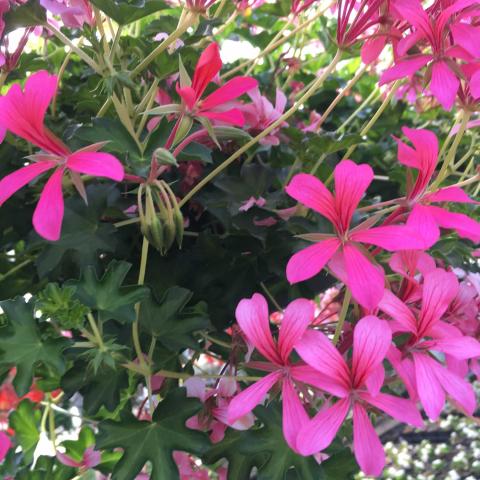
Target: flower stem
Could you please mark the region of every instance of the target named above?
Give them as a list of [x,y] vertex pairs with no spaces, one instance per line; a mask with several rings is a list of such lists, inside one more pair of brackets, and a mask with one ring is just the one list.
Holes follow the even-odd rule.
[[336,346],[343,330],[344,323],[346,318],[351,299],[351,292],[347,287],[346,289],[344,299],[336,328],[332,342]]
[[250,376],[235,376],[208,374],[191,374],[184,372],[176,372],[164,370],[161,370],[155,373],[166,378],[180,379],[184,380],[188,379],[192,377],[206,379],[219,379],[223,378],[230,379],[234,379],[240,381],[256,381],[261,379],[264,377]]
[[365,107],[373,101],[376,96],[380,94],[378,87],[375,87],[369,95],[359,106],[337,129],[336,132],[341,133],[356,117]]
[[98,346],[101,351],[105,351],[105,348],[102,337],[99,330],[94,318],[92,314],[88,312],[87,317],[89,323],[94,335],[94,337]]

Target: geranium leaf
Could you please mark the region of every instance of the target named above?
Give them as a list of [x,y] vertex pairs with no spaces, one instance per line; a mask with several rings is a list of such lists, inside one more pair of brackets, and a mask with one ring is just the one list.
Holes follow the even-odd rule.
[[25,463],[29,464],[33,458],[33,454],[40,437],[39,434],[39,427],[41,415],[40,410],[35,410],[32,402],[26,399],[17,406],[14,412],[12,412],[9,418],[9,425],[15,432],[15,436],[22,449],[25,459]]
[[156,409],[151,422],[140,421],[131,416],[124,418],[120,422],[107,421],[100,423],[97,449],[110,449],[123,448],[123,453],[122,457],[115,467],[113,473],[112,480],[133,480],[148,461],[152,464],[151,480],[174,480],[179,478],[178,470],[172,455],[174,451],[184,451],[197,455],[203,454],[209,446],[208,438],[204,433],[188,429],[185,425],[186,421],[200,410],[202,406],[198,400],[186,397],[186,391],[183,387],[169,393]]
[[169,7],[163,0],[138,0],[134,1],[118,0],[92,0],[92,3],[110,17],[120,24],[125,25],[133,22],[151,14]]

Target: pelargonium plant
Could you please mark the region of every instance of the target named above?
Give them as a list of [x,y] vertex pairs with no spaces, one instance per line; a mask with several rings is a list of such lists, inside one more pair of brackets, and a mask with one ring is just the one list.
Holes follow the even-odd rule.
[[0,473],[3,479],[231,479],[344,479],[382,476],[392,460],[383,453],[382,434],[395,427],[397,434],[440,421],[447,408],[473,418],[478,405],[473,384],[480,373],[480,254],[478,134],[480,103],[480,2],[473,0],[308,0],[177,0],[0,0]]

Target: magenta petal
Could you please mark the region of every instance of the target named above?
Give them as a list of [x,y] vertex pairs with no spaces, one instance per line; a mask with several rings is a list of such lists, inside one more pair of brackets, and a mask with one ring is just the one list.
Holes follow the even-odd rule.
[[258,82],[254,78],[248,77],[235,77],[225,83],[225,84],[209,95],[201,102],[201,108],[205,110],[209,110],[218,106],[222,105],[235,99],[258,86]]
[[12,445],[10,438],[5,432],[1,431],[0,432],[0,462],[3,461]]
[[382,364],[380,364],[372,370],[365,380],[364,383],[368,391],[372,395],[377,395],[380,391],[384,383],[385,377],[385,371]]
[[299,202],[321,214],[335,224],[337,216],[334,199],[331,193],[319,179],[312,175],[302,173],[294,176],[285,190],[287,194]]
[[380,266],[376,266],[355,246],[347,243],[343,248],[343,253],[347,275],[347,284],[350,289],[355,300],[369,311],[373,311],[376,308],[382,297],[384,292],[384,273]]
[[314,454],[328,447],[332,442],[345,419],[350,407],[350,399],[342,399],[332,406],[319,411],[314,418],[299,431],[296,443],[297,449],[302,455],[306,456]]
[[408,226],[394,225],[376,227],[364,230],[352,231],[350,235],[350,239],[356,242],[365,243],[378,246],[388,251],[409,250],[421,250],[429,247],[433,244],[427,241],[412,228]]
[[459,80],[444,61],[435,62],[432,68],[432,78],[430,84],[430,90],[445,110],[450,110],[455,102],[456,97],[460,84]]
[[427,415],[434,422],[439,416],[445,403],[445,394],[441,384],[435,372],[437,362],[431,358],[427,354],[419,353],[413,353],[413,359],[414,363],[417,389],[419,397]]
[[438,225],[443,228],[455,230],[460,237],[469,239],[476,243],[480,241],[480,223],[477,221],[464,214],[451,212],[442,208],[434,206],[429,206],[430,212],[434,217]]
[[318,274],[325,266],[335,253],[341,244],[337,238],[333,238],[319,242],[300,251],[291,257],[287,265],[286,273],[288,281],[293,284],[310,278]]
[[416,319],[409,307],[397,297],[389,290],[385,289],[384,294],[378,306],[379,309],[388,315],[401,325],[402,330],[413,333],[417,333],[417,324]]
[[57,163],[44,161],[45,162],[37,162],[21,168],[6,176],[0,180],[0,206],[17,191],[41,174],[55,167]]
[[101,461],[101,452],[98,451],[93,448],[95,447],[88,447],[85,451],[83,457],[83,465],[87,468],[93,468],[98,465]]
[[443,338],[433,341],[432,350],[438,350],[457,359],[462,360],[473,358],[480,357],[480,342],[472,337],[462,336],[460,337]]
[[355,457],[362,471],[367,475],[377,477],[381,475],[385,464],[385,454],[381,443],[368,417],[368,415],[364,407],[356,403],[353,409],[353,441]]
[[190,87],[180,87],[177,83],[176,88],[176,90],[179,95],[183,101],[184,103],[190,110],[193,109],[197,101],[197,95],[194,89]]
[[280,328],[278,344],[279,353],[285,363],[287,362],[290,354],[294,346],[300,339],[314,318],[315,308],[313,302],[305,299],[298,299],[291,302],[284,311],[284,316]]
[[421,55],[414,58],[405,59],[400,61],[393,66],[386,70],[382,75],[380,79],[380,85],[382,85],[402,78],[409,77],[417,72],[427,64],[433,57],[429,55]]
[[450,26],[450,30],[452,33],[455,44],[462,46],[466,50],[470,53],[473,57],[478,58],[480,57],[480,45],[477,38],[480,38],[480,28],[475,26],[464,23],[457,22]]
[[[347,393],[350,383],[350,371],[345,361],[337,349],[327,337],[321,332],[313,330],[307,330],[300,341],[296,344],[295,349],[302,359],[313,368],[323,374],[331,378],[343,394]],[[335,395],[342,396],[336,392]]]
[[425,247],[419,249],[425,249],[430,247],[438,241],[440,237],[440,230],[437,222],[431,212],[431,207],[419,204],[416,204],[414,207],[407,220],[407,226],[416,233],[418,237],[422,238]]
[[63,169],[59,169],[55,171],[47,182],[41,194],[40,198],[33,215],[33,225],[37,233],[44,238],[50,241],[57,241],[60,237],[62,223],[64,212],[64,204],[62,188]]
[[353,350],[352,369],[354,385],[357,388],[364,384],[366,380],[382,363],[390,347],[392,338],[391,331],[386,321],[380,319],[374,316],[366,316],[361,319],[355,327],[354,331]]
[[303,383],[324,391],[340,398],[344,398],[348,396],[350,387],[349,379],[343,380],[337,377],[326,375],[315,369],[309,365],[303,365],[295,365],[290,368],[291,377],[297,382]]
[[83,466],[83,463],[78,461],[73,460],[72,458],[65,454],[58,452],[56,454],[56,458],[58,459],[60,463],[69,467],[75,468],[79,468]]
[[406,423],[419,428],[422,428],[424,424],[420,413],[412,400],[405,399],[396,397],[388,394],[380,393],[377,395],[373,396],[367,393],[361,393],[360,395],[363,400],[377,408],[385,412],[392,417],[401,422]]
[[425,195],[424,199],[430,202],[444,202],[467,203],[477,204],[480,203],[470,198],[465,192],[465,191],[458,187],[447,187],[439,190],[433,193]]
[[244,116],[242,112],[236,108],[224,111],[201,111],[196,114],[200,117],[204,117],[209,119],[214,120],[228,124],[238,126],[243,126],[245,122]]
[[378,59],[386,44],[386,36],[380,35],[382,36],[373,37],[365,41],[361,48],[361,57],[364,64],[368,65]]
[[334,171],[335,193],[335,200],[336,210],[340,217],[340,222],[344,229],[346,230],[350,224],[352,216],[360,201],[373,179],[374,173],[371,167],[366,164],[357,165],[352,160],[342,160],[336,167]]
[[277,371],[269,374],[248,387],[233,398],[228,407],[228,414],[227,412],[228,422],[231,424],[250,412],[258,405],[263,402],[268,392],[281,378],[281,373]]
[[310,420],[291,382],[287,379],[283,381],[282,390],[282,421],[284,438],[292,450],[297,451],[296,446],[296,442],[299,430]]
[[124,169],[120,161],[111,154],[99,152],[77,152],[68,157],[67,164],[67,168],[76,172],[96,176],[109,178],[116,181],[122,181],[124,177]]
[[469,85],[470,89],[470,91],[474,99],[479,99],[480,97],[480,68],[478,71],[474,73],[470,79]]
[[280,365],[282,361],[278,353],[271,334],[269,320],[268,305],[264,297],[259,294],[255,294],[249,299],[245,299],[241,300],[236,309],[236,317],[238,324],[250,343],[266,358],[272,362]]
[[219,45],[213,41],[201,54],[196,66],[192,83],[192,87],[196,93],[198,99],[201,96],[208,85],[215,77],[219,72],[222,66],[222,61],[220,57]]

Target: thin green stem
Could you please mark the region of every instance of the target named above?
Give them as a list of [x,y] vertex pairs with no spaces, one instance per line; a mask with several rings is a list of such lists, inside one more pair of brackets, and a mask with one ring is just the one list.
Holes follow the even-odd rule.
[[376,96],[380,94],[380,90],[376,86],[369,95],[359,106],[336,130],[337,133],[341,133],[357,116],[360,112],[374,100]]
[[2,275],[0,275],[0,282],[4,281],[7,278],[20,270],[26,266],[33,262],[33,260],[32,259],[28,259],[20,263],[11,269],[6,273]]
[[277,309],[279,311],[283,311],[283,309],[276,300],[264,283],[265,282],[260,282],[260,285],[262,289],[269,298],[274,305]]
[[92,330],[97,344],[100,350],[105,351],[105,346],[100,332],[93,316],[90,312],[89,314],[88,312],[87,317],[90,326]]
[[8,76],[8,72],[6,71],[0,71],[0,89],[2,88]]
[[351,298],[351,292],[347,287],[345,293],[345,294],[341,310],[339,315],[339,319],[336,328],[332,342],[336,346],[338,342],[341,335],[348,310],[350,304]]

